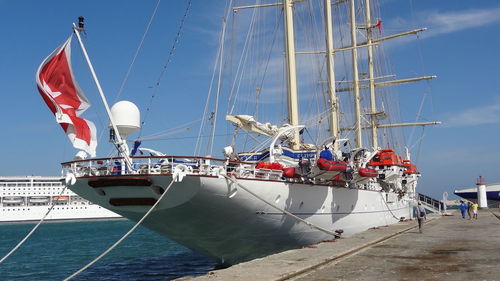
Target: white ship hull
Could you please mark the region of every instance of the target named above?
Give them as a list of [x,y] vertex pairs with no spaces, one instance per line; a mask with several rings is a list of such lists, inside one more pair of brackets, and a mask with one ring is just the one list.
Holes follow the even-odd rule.
[[[328,234],[312,228],[278,211],[225,179],[211,176],[187,176],[180,182],[174,183],[162,201],[143,223],[147,227],[194,250],[215,258],[222,262],[233,264],[289,249],[316,243],[334,238]],[[394,224],[402,218],[411,218],[410,199],[400,198],[394,193],[285,182],[281,181],[238,179],[239,183],[265,199],[311,223],[331,231],[342,229],[347,236],[373,227]],[[152,187],[124,186],[117,186],[101,188],[92,188],[87,184],[88,178],[80,178],[71,188],[74,192],[91,201],[135,221],[139,221],[151,206],[133,206],[133,198],[159,198],[158,186],[164,188],[170,184],[172,176],[150,176],[153,181]],[[113,206],[109,201],[114,198],[128,198],[130,206]]]
[[67,189],[63,192],[64,186],[60,177],[51,177],[29,176],[27,177],[0,177],[0,223],[7,222],[15,222],[38,221],[42,219],[53,204],[55,205],[44,220],[68,220],[91,219],[103,219],[120,218],[121,216],[98,205],[93,204],[77,195]]
[[[55,206],[47,216],[45,219],[46,221],[53,220],[69,220],[92,219],[103,219],[120,218],[121,216],[97,205],[67,205],[63,206]],[[1,215],[0,222],[22,222],[33,221],[35,222],[41,220],[47,212],[50,206],[17,206],[15,207],[1,207],[0,210]]]

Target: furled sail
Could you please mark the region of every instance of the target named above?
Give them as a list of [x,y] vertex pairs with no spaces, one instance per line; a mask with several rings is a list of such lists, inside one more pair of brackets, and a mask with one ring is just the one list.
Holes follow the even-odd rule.
[[80,117],[83,112],[90,107],[90,104],[74,78],[71,67],[71,35],[64,43],[45,59],[39,67],[36,76],[36,81],[39,92],[46,103],[55,116],[57,121],[66,133],[75,148],[83,150],[94,157],[96,153],[97,142],[96,137],[96,129],[94,123]]
[[[243,129],[257,133],[265,136],[272,137],[278,134],[282,130],[291,126],[290,124],[284,124],[283,126],[279,127],[270,123],[263,123],[256,121],[254,117],[250,115],[226,115],[226,120],[234,124],[238,127]],[[283,135],[280,139],[284,141],[285,140],[291,138],[292,134],[291,132]]]

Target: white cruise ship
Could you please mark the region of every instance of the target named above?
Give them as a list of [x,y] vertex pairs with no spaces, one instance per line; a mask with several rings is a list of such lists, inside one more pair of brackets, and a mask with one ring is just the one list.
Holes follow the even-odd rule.
[[68,189],[61,193],[64,187],[62,178],[58,177],[26,176],[21,176],[17,177],[0,177],[0,222],[39,221],[53,204],[56,204],[45,220],[63,220],[86,219],[100,219],[119,218],[119,215],[89,201],[84,199]]

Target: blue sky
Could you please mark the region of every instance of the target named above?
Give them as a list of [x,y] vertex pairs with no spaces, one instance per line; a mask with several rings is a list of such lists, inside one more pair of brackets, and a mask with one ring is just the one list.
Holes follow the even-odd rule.
[[[500,95],[496,84],[500,79],[500,56],[497,50],[500,42],[500,2],[493,0],[434,0],[383,0],[381,9],[384,32],[388,34],[418,27],[429,28],[417,39],[404,39],[387,48],[394,70],[403,77],[434,74],[439,77],[416,88],[406,85],[397,87],[399,94],[411,104],[401,104],[401,110],[414,114],[424,95],[425,100],[422,120],[440,120],[443,125],[425,129],[420,148],[412,154],[422,174],[418,190],[440,198],[442,192],[473,185],[477,176],[484,175],[486,182],[500,182]],[[0,114],[2,133],[0,144],[3,149],[1,175],[56,175],[60,173],[60,162],[67,161],[76,153],[37,92],[34,79],[36,70],[42,60],[71,34],[71,23],[80,15],[87,17],[87,48],[109,102],[113,103],[157,1],[26,1],[0,0],[0,35],[3,39],[0,48],[0,77],[2,85],[3,102]],[[120,97],[135,102],[144,114],[148,106],[150,111],[143,134],[147,135],[195,121],[200,119],[210,82],[220,26],[224,10],[224,1],[193,0],[180,41],[157,90],[153,86],[161,73],[179,26],[187,1],[163,1]],[[79,50],[73,46],[73,64],[75,73],[81,86],[94,105],[85,113],[85,117],[94,121],[101,133],[107,119]],[[171,154],[191,154],[193,138],[197,133],[197,127],[179,136],[144,145]],[[104,157],[110,151],[104,135],[97,153]],[[152,94],[156,96],[149,107]]]

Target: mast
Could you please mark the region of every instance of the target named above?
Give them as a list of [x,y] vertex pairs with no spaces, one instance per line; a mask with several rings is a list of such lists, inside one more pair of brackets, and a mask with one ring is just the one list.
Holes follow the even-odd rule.
[[370,0],[365,0],[365,19],[367,38],[368,65],[369,78],[370,100],[370,108],[371,126],[371,130],[372,146],[375,151],[378,147],[378,143],[377,120],[377,113],[375,91],[375,80],[373,60],[372,30],[371,17]]
[[[326,27],[325,34],[326,45],[327,51],[326,50],[327,66],[328,88],[330,99],[330,109],[331,113],[330,118],[330,134],[338,140],[339,134],[338,107],[338,103],[335,88],[334,58],[333,32],[332,29],[331,0],[324,0],[325,18],[325,23]],[[334,144],[334,150],[338,150],[338,144],[336,141]]]
[[91,62],[79,33],[83,28],[83,23],[79,22],[80,27],[76,27],[73,23],[73,29],[76,36],[82,49],[82,51],[87,62],[93,78],[105,108],[114,132],[116,140],[114,144],[115,144],[117,148],[119,153],[124,159],[128,169],[132,171],[131,166],[132,162],[129,156],[129,150],[127,145],[125,141],[121,137],[117,127],[106,99]]
[[355,123],[356,143],[356,147],[358,148],[362,147],[362,143],[361,112],[360,95],[359,90],[359,77],[357,61],[357,47],[356,26],[355,9],[354,0],[350,0],[350,13],[351,29],[352,53],[353,75],[353,89],[354,93],[355,113]]
[[[335,131],[339,136],[341,132],[350,131],[355,131],[357,148],[362,147],[362,130],[370,130],[371,134],[373,149],[378,149],[378,129],[400,127],[437,125],[442,123],[438,121],[383,124],[379,124],[378,120],[378,116],[383,114],[383,112],[377,112],[375,87],[384,87],[414,82],[433,79],[437,76],[427,76],[408,78],[385,80],[396,76],[390,75],[376,77],[374,69],[373,46],[378,44],[383,41],[418,33],[426,30],[426,28],[415,29],[383,37],[373,38],[372,34],[372,30],[376,25],[371,25],[371,15],[370,0],[365,0],[366,6],[366,26],[362,27],[356,27],[355,8],[354,0],[338,0],[333,3],[329,0],[324,0],[325,5],[326,31],[326,40],[327,50],[322,52],[308,51],[296,52],[296,54],[327,54],[328,79],[330,92],[332,101],[338,100],[337,93],[352,91],[354,95],[355,113],[355,123],[353,127],[340,127],[338,120],[338,106],[332,109],[332,120],[334,114],[333,110],[337,110],[337,123],[331,122],[338,126],[336,131],[332,129],[332,136]],[[329,45],[329,28],[331,28],[331,16],[330,5],[337,5],[349,1],[350,11],[351,39],[351,45],[338,48]],[[339,83],[348,83],[352,86],[337,88],[333,70],[333,54],[343,51],[352,51],[353,77],[353,81],[339,81]],[[360,89],[365,89],[370,88],[370,113],[371,117],[369,126],[363,126],[362,121],[360,94]],[[369,77],[366,79],[359,79],[357,49],[368,47],[368,67]],[[367,29],[367,40],[358,44],[356,34],[358,28]],[[368,83],[361,84],[359,83],[368,81]]]
[[[285,46],[286,66],[288,101],[288,120],[290,125],[295,127],[299,126],[299,112],[297,88],[296,62],[295,55],[296,55],[295,46],[294,25],[293,10],[294,0],[283,0],[279,3],[250,5],[246,6],[234,7],[233,11],[244,9],[263,7],[282,6],[284,13],[284,24]],[[299,149],[301,144],[299,132],[298,130],[294,130],[290,142],[293,149]],[[238,125],[239,122],[235,122],[234,117],[230,116],[226,116],[227,120]]]
[[[284,17],[285,39],[285,48],[287,72],[288,94],[288,118],[291,126],[299,126],[299,116],[298,101],[297,90],[296,71],[295,50],[293,16],[293,0],[283,0]],[[297,149],[300,147],[300,138],[298,130],[295,130],[292,137],[291,142],[292,148]]]

